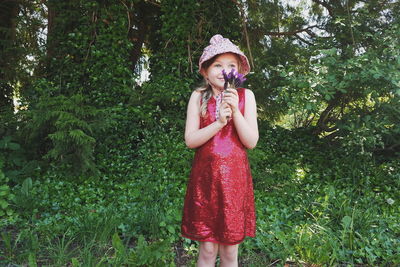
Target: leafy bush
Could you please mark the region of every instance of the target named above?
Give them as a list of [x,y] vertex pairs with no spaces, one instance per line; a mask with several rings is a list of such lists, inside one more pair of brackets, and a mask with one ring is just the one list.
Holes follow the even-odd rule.
[[3,161],[0,157],[0,218],[12,216],[13,214],[13,210],[10,205],[11,201],[13,200],[14,196],[11,192],[10,188],[7,183],[9,182],[9,180],[4,174],[2,170],[3,166]]
[[1,225],[8,220],[3,221],[4,217],[5,218],[12,221],[13,217],[14,211],[12,207],[12,202],[15,196],[11,191],[10,186],[13,182],[15,183],[17,179],[21,172],[18,168],[21,169],[24,162],[24,157],[22,154],[22,150],[19,144],[13,141],[11,136],[4,136],[0,141],[0,207],[0,217],[2,220]]

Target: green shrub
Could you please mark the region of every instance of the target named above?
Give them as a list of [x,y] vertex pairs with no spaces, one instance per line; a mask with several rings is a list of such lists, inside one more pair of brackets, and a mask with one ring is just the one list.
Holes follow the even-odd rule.
[[9,182],[9,180],[4,174],[2,170],[3,166],[3,162],[1,158],[0,161],[0,216],[1,220],[0,227],[3,223],[3,218],[6,217],[11,217],[14,213],[14,212],[10,205],[14,198],[14,196],[11,192],[10,188],[7,183]]

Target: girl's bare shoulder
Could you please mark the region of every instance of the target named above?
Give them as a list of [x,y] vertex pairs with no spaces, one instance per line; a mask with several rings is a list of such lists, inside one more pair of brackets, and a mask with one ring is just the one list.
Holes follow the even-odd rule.
[[190,101],[199,102],[202,94],[201,91],[195,90],[191,93]]
[[246,99],[255,99],[255,96],[252,90],[246,88],[245,91],[245,95]]
[[200,91],[196,90],[194,90],[191,94],[189,101],[189,106],[198,106],[198,107],[200,106],[201,96],[202,95]]
[[196,89],[197,90],[193,90],[191,96],[192,97],[200,97],[202,93],[200,90]]

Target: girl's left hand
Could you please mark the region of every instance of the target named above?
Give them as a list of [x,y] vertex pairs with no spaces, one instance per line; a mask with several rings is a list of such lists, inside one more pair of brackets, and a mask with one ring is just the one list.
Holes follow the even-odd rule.
[[224,91],[224,96],[223,101],[229,104],[231,108],[232,112],[232,114],[236,113],[239,109],[238,104],[239,106],[239,99],[238,95],[237,90],[232,88],[229,88]]

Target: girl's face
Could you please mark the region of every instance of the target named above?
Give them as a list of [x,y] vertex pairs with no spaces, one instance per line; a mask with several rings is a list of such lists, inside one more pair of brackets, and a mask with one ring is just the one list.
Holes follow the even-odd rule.
[[228,73],[233,69],[238,70],[238,59],[236,55],[232,53],[225,53],[216,57],[214,61],[206,70],[202,69],[202,73],[212,87],[213,88],[221,91],[224,89],[224,85],[225,81],[222,72],[223,69]]

